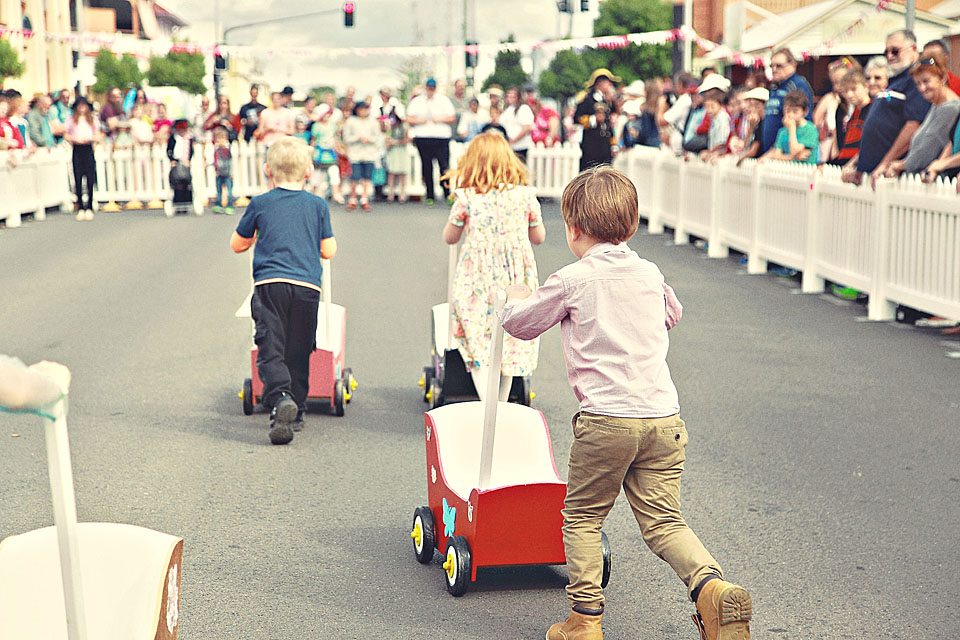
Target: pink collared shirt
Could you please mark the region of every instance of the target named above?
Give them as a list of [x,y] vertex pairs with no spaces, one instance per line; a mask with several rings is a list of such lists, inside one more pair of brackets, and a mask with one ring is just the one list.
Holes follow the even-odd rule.
[[680,321],[682,308],[675,294],[655,264],[641,258],[625,244],[600,243],[588,249],[580,260],[557,271],[526,299],[511,299],[504,307],[501,318],[504,329],[517,338],[529,341],[560,321],[561,338],[569,381],[583,411],[616,417],[647,418],[670,416],[679,412],[679,400],[666,360],[669,343],[667,331]]

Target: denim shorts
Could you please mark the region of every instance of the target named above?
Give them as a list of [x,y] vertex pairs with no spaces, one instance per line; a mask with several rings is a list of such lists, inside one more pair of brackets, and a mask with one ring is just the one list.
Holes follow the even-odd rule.
[[354,162],[352,165],[352,179],[356,181],[363,180],[373,180],[374,162]]

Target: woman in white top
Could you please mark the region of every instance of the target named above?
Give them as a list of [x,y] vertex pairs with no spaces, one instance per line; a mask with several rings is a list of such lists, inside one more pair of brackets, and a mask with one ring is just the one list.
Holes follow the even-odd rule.
[[531,133],[534,127],[535,117],[529,106],[520,102],[519,91],[516,87],[510,87],[505,94],[506,106],[499,121],[507,131],[507,137],[512,149],[522,162],[526,162],[527,151],[532,144]]

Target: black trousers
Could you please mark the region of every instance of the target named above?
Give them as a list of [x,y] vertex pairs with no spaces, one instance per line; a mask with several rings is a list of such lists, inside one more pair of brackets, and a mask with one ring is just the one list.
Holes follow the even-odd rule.
[[[415,138],[414,141],[418,150],[421,160],[423,177],[426,188],[426,198],[431,200],[435,199],[435,188],[433,174],[433,160],[437,161],[441,176],[447,172],[449,164],[449,139],[437,138]],[[449,196],[449,188],[447,180],[441,180],[441,185],[445,198]]]
[[[73,170],[78,209],[92,209],[93,197],[93,189],[96,182],[96,172],[93,148],[91,144],[73,144],[72,158]],[[84,202],[83,196],[84,192],[88,196]],[[85,177],[87,184],[82,183]]]
[[301,409],[305,409],[309,383],[309,358],[315,347],[318,308],[320,295],[319,291],[287,283],[269,283],[256,286],[251,301],[251,310],[255,325],[255,342],[258,348],[257,366],[260,378],[264,385],[262,403],[272,408],[281,393],[289,393]]

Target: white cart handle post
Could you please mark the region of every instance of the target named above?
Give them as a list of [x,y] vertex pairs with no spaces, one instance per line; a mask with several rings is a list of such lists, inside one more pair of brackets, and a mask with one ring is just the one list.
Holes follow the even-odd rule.
[[453,348],[455,323],[454,318],[454,291],[456,272],[458,260],[458,244],[450,244],[448,250],[448,272],[447,293],[448,311],[447,348]]
[[322,269],[321,284],[324,312],[324,336],[325,346],[329,346],[333,351],[333,346],[331,343],[332,315],[332,288],[331,261],[325,258],[321,260]]
[[492,466],[498,406],[504,331],[500,325],[499,315],[505,304],[505,295],[501,292],[497,292],[495,300],[493,319],[494,325],[490,350],[490,362],[487,380],[487,386],[484,404],[484,420],[481,447],[480,467],[478,488],[484,489],[489,487],[492,470]]

